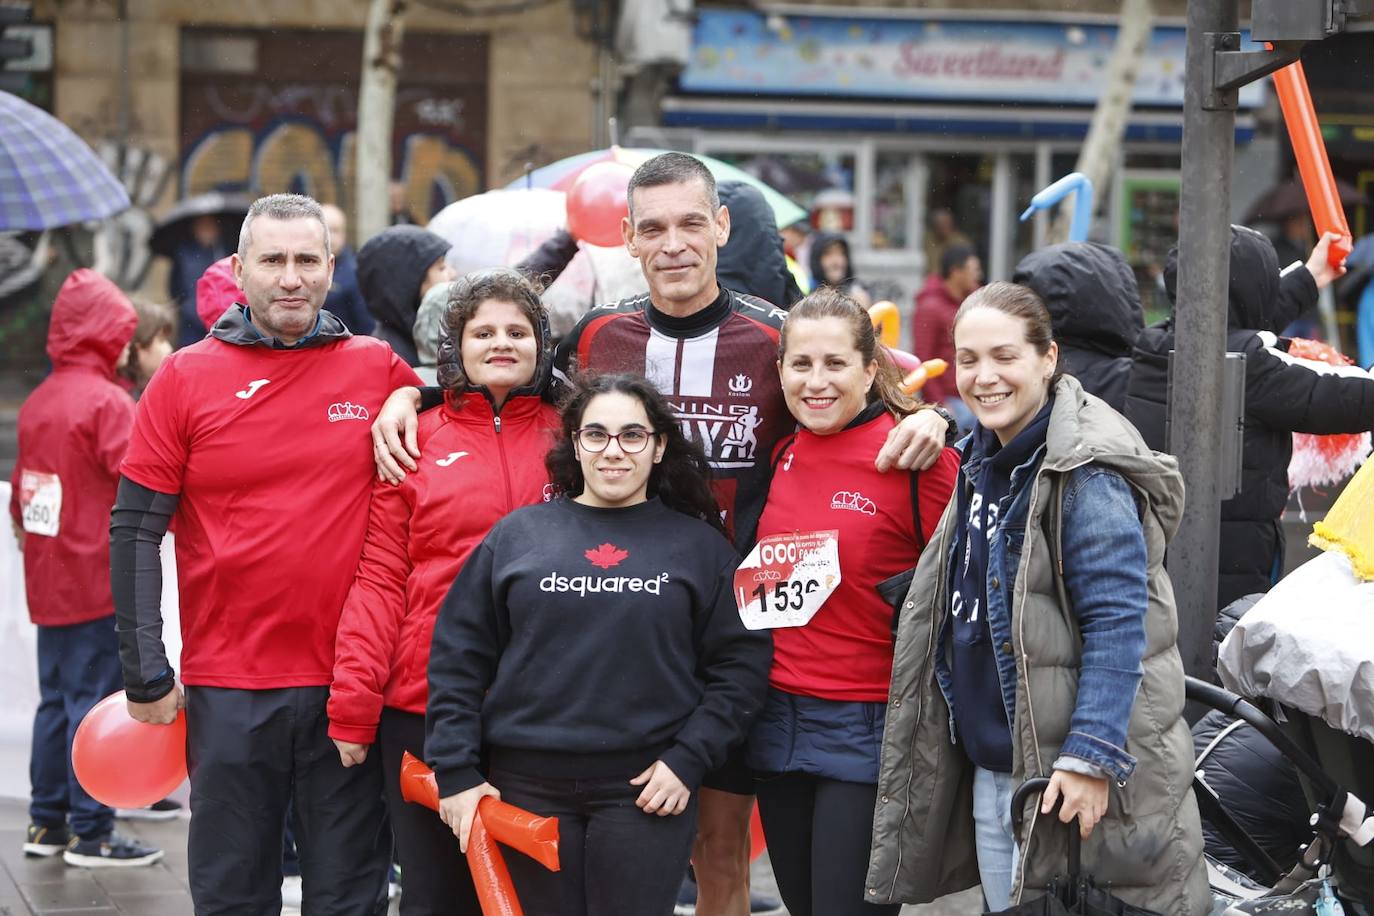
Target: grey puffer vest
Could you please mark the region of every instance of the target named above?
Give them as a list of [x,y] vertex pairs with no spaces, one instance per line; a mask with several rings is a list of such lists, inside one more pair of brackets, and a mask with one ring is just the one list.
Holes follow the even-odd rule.
[[[1107,815],[1083,846],[1083,868],[1126,901],[1174,916],[1201,916],[1210,909],[1199,817],[1191,786],[1193,763],[1191,738],[1183,718],[1184,671],[1176,645],[1177,619],[1171,584],[1163,565],[1165,545],[1177,527],[1183,504],[1183,486],[1173,458],[1151,452],[1125,418],[1067,376],[1056,385],[1045,458],[1033,482],[1023,550],[1013,594],[1012,625],[1018,676],[1013,732],[1015,781],[1049,774],[1068,731],[1075,703],[1082,642],[1063,582],[1060,540],[1063,486],[1072,470],[1092,462],[1117,472],[1132,486],[1141,507],[1148,559],[1149,600],[1142,681],[1131,712],[1126,749],[1139,763],[1128,782],[1111,786]],[[953,500],[922,557],[901,614],[887,716],[866,895],[871,902],[923,903],[978,883],[972,819],[972,767],[950,738],[948,709],[933,677],[938,627],[947,607],[946,556],[957,520]],[[1012,900],[1031,899],[1066,867],[1067,831],[1056,821],[1040,816],[1035,803],[1028,803]]]

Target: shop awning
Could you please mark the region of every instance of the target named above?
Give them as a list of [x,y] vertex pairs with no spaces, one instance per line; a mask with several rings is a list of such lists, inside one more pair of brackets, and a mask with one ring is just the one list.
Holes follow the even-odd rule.
[[[1041,107],[1013,104],[975,105],[912,105],[908,104],[814,101],[790,101],[767,97],[727,98],[677,95],[662,99],[662,125],[672,127],[824,132],[835,131],[1010,138],[1079,140],[1085,137],[1093,113],[1090,107]],[[1137,142],[1181,142],[1183,118],[1180,110],[1134,110],[1128,122],[1125,139]],[[1255,118],[1242,112],[1236,118],[1236,143],[1246,143],[1254,137]]]

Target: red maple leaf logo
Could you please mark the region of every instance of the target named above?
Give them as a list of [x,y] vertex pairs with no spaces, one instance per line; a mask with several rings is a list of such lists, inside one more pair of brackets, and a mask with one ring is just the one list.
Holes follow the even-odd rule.
[[584,555],[593,565],[603,569],[608,569],[617,565],[628,556],[628,551],[621,549],[610,543],[604,543],[593,549],[587,550]]

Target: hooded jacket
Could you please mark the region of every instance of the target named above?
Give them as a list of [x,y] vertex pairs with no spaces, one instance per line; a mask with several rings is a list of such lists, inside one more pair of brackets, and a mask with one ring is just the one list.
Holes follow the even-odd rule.
[[132,339],[138,318],[130,302],[114,283],[90,269],[78,269],[65,280],[54,303],[46,346],[54,369],[22,405],[18,419],[18,457],[13,471],[10,513],[26,531],[23,555],[28,606],[33,623],[43,626],[67,626],[107,617],[114,613],[110,586],[109,515],[134,420],[134,404],[124,389],[114,381],[116,361]]
[[1058,343],[1062,369],[1076,378],[1086,391],[1099,397],[1120,412],[1124,407],[1132,362],[1132,349],[1145,324],[1135,274],[1119,249],[1092,242],[1071,242],[1042,248],[1024,257],[1014,271],[1012,282],[1032,288],[1045,303],[1051,315],[1054,337]]
[[850,293],[856,287],[863,289],[853,275],[854,267],[851,249],[847,240],[843,235],[835,233],[819,232],[812,237],[809,255],[809,267],[815,288],[826,284],[825,273],[821,266],[822,256],[826,249],[835,244],[842,245],[848,267],[849,274],[837,284],[831,284],[843,292]]
[[391,344],[393,350],[412,366],[420,364],[412,334],[420,302],[420,288],[429,267],[452,247],[450,243],[433,232],[411,225],[397,225],[384,230],[367,241],[357,253],[357,283],[368,309],[377,322],[373,335]]
[[949,367],[947,372],[928,379],[921,391],[922,399],[932,403],[939,403],[958,396],[955,378],[952,330],[955,316],[962,300],[956,300],[937,271],[928,275],[922,287],[915,295],[915,311],[913,317],[913,346],[915,355],[922,360],[944,359]]
[[[330,737],[360,744],[372,744],[383,705],[423,716],[427,706],[430,645],[438,612],[457,574],[494,525],[515,509],[553,497],[543,459],[561,429],[559,412],[543,398],[551,380],[551,357],[545,353],[529,386],[514,390],[498,412],[484,387],[470,386],[463,392],[448,394],[443,407],[420,414],[417,438],[421,453],[417,469],[399,485],[374,484],[362,556],[340,620],[328,710]],[[546,322],[540,330],[543,342],[548,340]]]
[[213,328],[222,316],[235,304],[246,301],[242,290],[239,286],[232,269],[232,257],[226,257],[216,262],[206,269],[196,283],[196,295],[195,308],[200,319],[206,329]]
[[784,309],[790,308],[803,295],[787,265],[783,245],[772,210],[759,190],[743,182],[722,182],[718,187],[721,204],[729,210],[731,227],[728,242],[718,250],[717,279],[723,287],[750,294]]
[[[1199,817],[1191,786],[1193,744],[1183,718],[1184,678],[1176,643],[1177,613],[1163,560],[1166,542],[1176,530],[1183,507],[1183,486],[1173,458],[1152,453],[1119,414],[1067,376],[1057,382],[1043,457],[1031,480],[1024,530],[1006,536],[1020,539],[1011,606],[1012,636],[998,650],[1014,654],[1017,675],[1012,723],[1013,780],[1048,775],[1069,735],[1083,660],[1083,641],[1067,603],[1064,567],[1075,562],[1063,542],[1067,487],[1082,467],[1104,468],[1124,478],[1135,495],[1145,538],[1148,589],[1140,683],[1127,726],[1127,749],[1137,759],[1130,777],[1112,785],[1107,814],[1083,845],[1083,867],[1128,902],[1167,914],[1200,916],[1210,910]],[[951,740],[949,708],[935,680],[937,633],[949,607],[949,554],[959,512],[953,500],[921,558],[901,611],[886,723],[867,888],[870,901],[922,903],[978,883],[973,833],[971,763]],[[1063,870],[1068,844],[1064,827],[1038,815],[1038,806],[1029,803],[1012,903],[1029,899]]]
[[[1288,473],[1294,432],[1319,434],[1352,433],[1374,429],[1374,379],[1364,370],[1325,367],[1299,362],[1288,354],[1289,341],[1274,335],[1316,301],[1316,284],[1305,266],[1297,266],[1281,277],[1273,246],[1261,233],[1233,225],[1229,273],[1227,350],[1246,355],[1244,433],[1240,493],[1222,503],[1217,604],[1219,608],[1246,594],[1269,590],[1282,557],[1284,540],[1280,520],[1288,498]],[[1175,347],[1174,316],[1143,330],[1135,345],[1125,411],[1152,449],[1165,450],[1169,351]],[[1172,301],[1176,294],[1177,249],[1169,253],[1165,271],[1166,288]]]

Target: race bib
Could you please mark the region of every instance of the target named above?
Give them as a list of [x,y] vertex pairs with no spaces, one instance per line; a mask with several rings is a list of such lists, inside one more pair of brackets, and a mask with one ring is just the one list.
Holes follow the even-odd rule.
[[736,571],[734,581],[735,595],[742,622],[751,630],[802,626],[810,621],[841,581],[838,553],[838,530],[773,535],[760,540]]
[[58,536],[62,501],[62,486],[58,476],[50,473],[25,470],[21,473],[20,490],[20,500],[23,530],[27,533],[52,537]]

